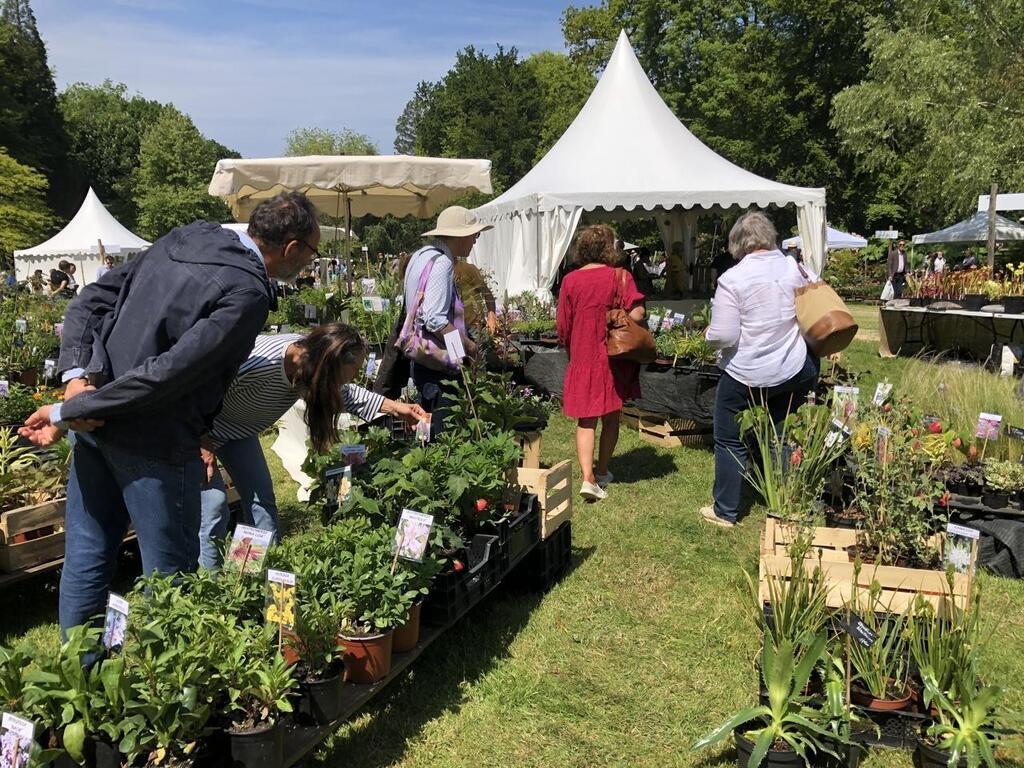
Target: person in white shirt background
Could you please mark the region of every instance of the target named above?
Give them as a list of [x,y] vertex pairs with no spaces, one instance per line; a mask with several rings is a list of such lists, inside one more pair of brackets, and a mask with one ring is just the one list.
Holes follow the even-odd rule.
[[933,274],[940,274],[944,271],[946,264],[943,251],[938,251],[935,255],[932,267]]
[[748,451],[739,434],[738,414],[754,405],[765,405],[777,424],[804,402],[807,394],[816,386],[819,370],[818,359],[810,353],[800,331],[796,316],[795,290],[817,276],[778,249],[776,231],[769,218],[757,210],[742,215],[729,233],[729,250],[738,264],[720,276],[712,305],[712,320],[706,332],[707,342],[721,351],[719,363],[722,373],[717,389],[713,426],[715,463],[713,504],[699,510],[705,520],[724,527],[733,527],[742,513],[741,502]]

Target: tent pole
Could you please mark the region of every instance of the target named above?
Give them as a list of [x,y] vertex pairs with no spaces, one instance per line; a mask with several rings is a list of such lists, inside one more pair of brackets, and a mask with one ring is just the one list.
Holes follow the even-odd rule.
[[991,186],[988,211],[988,233],[987,237],[988,265],[990,269],[994,269],[994,263],[996,239],[996,218],[998,187],[998,183],[993,183]]
[[353,281],[351,251],[351,202],[347,190],[344,195],[345,203],[345,251],[346,265],[347,289],[347,295],[351,296],[353,292]]

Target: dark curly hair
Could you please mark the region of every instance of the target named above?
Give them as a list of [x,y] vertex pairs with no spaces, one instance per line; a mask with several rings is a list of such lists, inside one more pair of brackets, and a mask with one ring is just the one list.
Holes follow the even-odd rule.
[[606,224],[598,224],[585,227],[577,234],[575,263],[579,266],[594,263],[613,265],[617,264],[619,257],[616,245],[616,236],[614,230]]
[[279,194],[261,203],[251,214],[247,230],[250,237],[272,248],[282,248],[290,241],[310,239],[319,226],[316,208],[305,194],[298,192],[288,192]]

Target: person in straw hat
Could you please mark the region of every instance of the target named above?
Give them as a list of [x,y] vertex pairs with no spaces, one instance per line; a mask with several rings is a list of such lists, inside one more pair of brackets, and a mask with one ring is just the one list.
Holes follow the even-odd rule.
[[492,226],[480,223],[472,212],[462,206],[451,206],[440,213],[435,228],[422,235],[432,240],[412,255],[405,270],[404,283],[404,305],[408,314],[402,336],[416,334],[421,342],[416,347],[420,354],[410,355],[412,379],[420,394],[420,405],[427,412],[433,414],[432,430],[435,434],[441,429],[442,381],[451,378],[451,369],[444,356],[444,335],[457,330],[467,355],[474,358],[478,349],[466,332],[462,304],[455,284],[455,264],[467,259],[480,233]]

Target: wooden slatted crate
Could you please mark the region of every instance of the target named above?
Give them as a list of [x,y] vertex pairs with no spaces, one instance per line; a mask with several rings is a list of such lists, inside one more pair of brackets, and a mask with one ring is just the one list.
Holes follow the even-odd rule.
[[572,462],[563,461],[550,468],[532,468],[522,467],[518,469],[518,482],[537,496],[540,504],[541,512],[541,536],[543,541],[572,517]]
[[[949,612],[951,598],[959,608],[967,604],[971,587],[969,574],[954,574],[951,594],[945,571],[918,569],[862,563],[859,574],[847,548],[857,544],[857,531],[853,529],[831,528],[815,528],[811,548],[803,564],[809,574],[820,567],[828,590],[827,605],[831,608],[842,608],[852,601],[855,588],[859,596],[866,597],[873,581],[877,581],[882,589],[878,604],[895,613],[901,613],[914,604],[919,596],[931,603],[941,615]],[[770,600],[768,577],[785,580],[792,576],[794,564],[789,551],[796,529],[768,517],[762,537],[759,570],[759,590],[762,603]],[[938,535],[934,543],[941,548],[944,539]],[[977,545],[975,541],[972,559],[977,563]]]
[[540,460],[542,437],[542,432],[525,432],[516,434],[516,438],[522,452],[522,458],[520,466],[525,468],[536,469],[540,469]]
[[686,419],[671,418],[663,414],[657,414],[639,409],[630,408],[623,410],[623,422],[631,428],[636,428],[641,439],[649,443],[666,448],[674,448],[683,446],[698,447],[709,445],[713,438],[713,426]]
[[26,569],[63,557],[65,536],[64,525],[65,498],[16,509],[0,514],[0,571],[7,573]]

